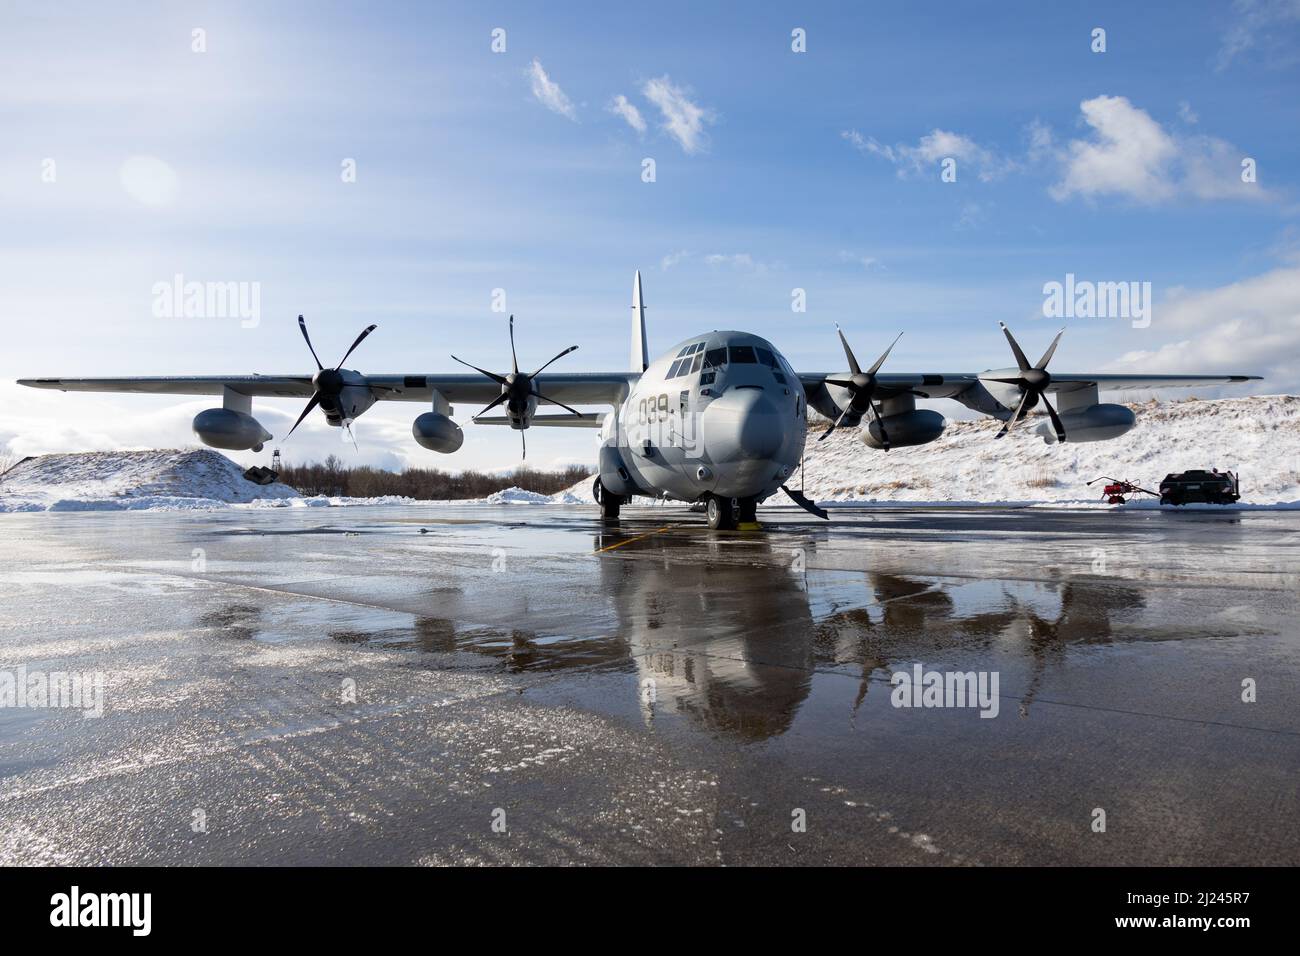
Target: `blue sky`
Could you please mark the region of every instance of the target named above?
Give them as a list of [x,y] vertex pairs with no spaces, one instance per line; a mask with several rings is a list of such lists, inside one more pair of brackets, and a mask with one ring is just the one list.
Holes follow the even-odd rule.
[[[7,334],[0,376],[300,372],[312,364],[293,321],[305,312],[321,355],[340,354],[364,324],[381,326],[348,364],[373,372],[452,371],[451,351],[487,368],[507,366],[506,314],[491,311],[493,289],[505,289],[525,366],[579,343],[557,369],[625,368],[632,270],[644,271],[652,353],[702,329],[740,327],[769,337],[799,369],[837,369],[836,321],[865,356],[907,331],[888,363],[891,371],[981,370],[1011,361],[995,323],[1008,321],[1029,352],[1040,352],[1060,323],[1042,317],[1043,285],[1071,273],[1086,280],[1151,282],[1155,303],[1149,328],[1118,319],[1073,319],[1053,367],[1261,373],[1270,392],[1300,388],[1300,1],[1251,3],[1085,4],[656,4],[611,11],[580,4],[260,4],[6,5],[0,39],[0,244],[0,311]],[[1,384],[0,443],[14,453],[192,442],[187,422],[204,403],[146,397],[43,394]],[[316,418],[297,433],[285,454],[443,467],[507,467],[517,462],[517,435],[470,425],[464,450],[450,459],[421,450],[408,436],[416,405],[379,405],[359,422],[360,455]],[[152,288],[180,272],[187,280],[259,283],[261,319],[156,317]],[[548,430],[530,442],[536,464],[595,459],[592,432]],[[255,412],[279,436],[299,410],[289,402],[264,402]],[[1241,183],[1239,163],[1253,158],[1259,181]],[[940,181],[941,159],[956,159],[956,182]],[[792,52],[792,29],[806,30],[806,53]],[[807,312],[791,311],[794,288],[806,290]],[[506,52],[491,51],[493,29],[505,29]],[[1106,30],[1106,52],[1091,51],[1095,27]],[[655,182],[642,182],[643,159],[655,160]],[[355,183],[340,176],[344,160],[356,160]],[[193,51],[193,29],[204,30],[205,52]]]

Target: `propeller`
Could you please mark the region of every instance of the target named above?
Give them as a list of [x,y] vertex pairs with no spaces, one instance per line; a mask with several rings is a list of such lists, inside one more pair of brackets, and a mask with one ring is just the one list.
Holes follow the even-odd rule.
[[[344,363],[365,338],[378,327],[374,323],[363,330],[352,344],[335,368],[325,368],[314,349],[307,330],[304,317],[299,315],[298,322],[301,333],[318,367],[318,372],[312,375],[313,393],[306,406],[285,438],[289,438],[311,411],[319,405],[329,411],[338,409],[338,400],[346,383],[341,371]],[[350,424],[347,431],[351,438]]]
[[1031,366],[1022,350],[1006,325],[998,322],[1007,339],[1020,369],[1018,376],[1005,378],[991,378],[987,380],[1018,386],[1022,391],[1022,397],[1011,418],[1003,424],[1002,428],[995,437],[1001,439],[1033,407],[1041,400],[1048,414],[1059,442],[1064,443],[1066,439],[1065,429],[1056,411],[1047,398],[1046,391],[1052,381],[1050,373],[1046,369],[1065,330],[1061,329],[1039,361]]
[[[576,350],[579,346],[573,345],[563,350],[531,374],[520,373],[514,339],[514,318],[512,314],[509,319],[509,330],[512,358],[512,373],[501,375],[476,366],[452,355],[453,360],[478,372],[500,385],[501,394],[471,418],[476,419],[504,403],[510,418],[521,421],[527,413],[529,400],[533,397],[558,406],[581,418],[581,413],[572,407],[542,394],[534,389],[534,379],[546,368],[560,358]],[[526,438],[521,427],[520,432],[524,458],[526,458]]]
[[824,379],[825,383],[845,388],[850,393],[850,402],[837,419],[819,436],[818,441],[824,440],[849,416],[859,417],[869,409],[880,429],[882,444],[887,452],[889,448],[889,441],[879,412],[873,399],[878,388],[876,374],[901,336],[901,332],[875,363],[866,372],[862,371],[841,329],[836,325],[837,330],[851,371],[851,377],[847,379]]

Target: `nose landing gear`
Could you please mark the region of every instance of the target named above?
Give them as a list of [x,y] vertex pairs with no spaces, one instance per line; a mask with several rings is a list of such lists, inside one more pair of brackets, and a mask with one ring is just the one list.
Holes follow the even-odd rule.
[[736,510],[732,503],[734,499],[711,495],[707,501],[706,511],[709,529],[714,530],[728,530],[734,528],[736,524]]
[[756,512],[758,500],[752,497],[739,498],[710,495],[707,501],[706,510],[709,529],[714,530],[731,530],[739,527],[747,530],[746,525],[757,529]]

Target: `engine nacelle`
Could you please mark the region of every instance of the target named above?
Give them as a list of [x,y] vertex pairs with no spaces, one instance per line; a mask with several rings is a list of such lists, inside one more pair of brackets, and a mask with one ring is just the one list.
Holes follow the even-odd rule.
[[[881,420],[888,435],[890,447],[910,446],[928,443],[940,437],[945,427],[946,421],[940,413],[926,409],[913,410],[885,416]],[[880,432],[880,423],[873,419],[859,431],[863,442],[871,448],[885,449]]]
[[[1067,442],[1088,442],[1112,439],[1124,434],[1134,426],[1136,417],[1132,410],[1122,405],[1112,404],[1096,404],[1079,410],[1061,411],[1060,418],[1066,434]],[[1044,422],[1036,429],[1036,433],[1048,444],[1057,442],[1056,435],[1049,422]]]
[[207,446],[228,450],[243,450],[262,451],[263,443],[274,438],[252,415],[227,408],[211,408],[200,412],[193,420],[192,428],[196,436]]
[[416,442],[426,449],[445,454],[450,454],[460,449],[463,443],[463,431],[450,417],[436,412],[426,412],[415,419],[412,426],[412,433]]

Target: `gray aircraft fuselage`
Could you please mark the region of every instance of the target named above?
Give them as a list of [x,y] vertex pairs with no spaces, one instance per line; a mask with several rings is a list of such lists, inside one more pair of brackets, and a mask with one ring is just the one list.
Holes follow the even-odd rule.
[[616,451],[639,494],[695,501],[709,494],[725,497],[763,499],[775,492],[797,467],[803,452],[807,427],[807,399],[799,378],[782,355],[762,337],[738,331],[713,331],[683,340],[647,367],[615,414],[607,416],[602,429],[602,445]]

